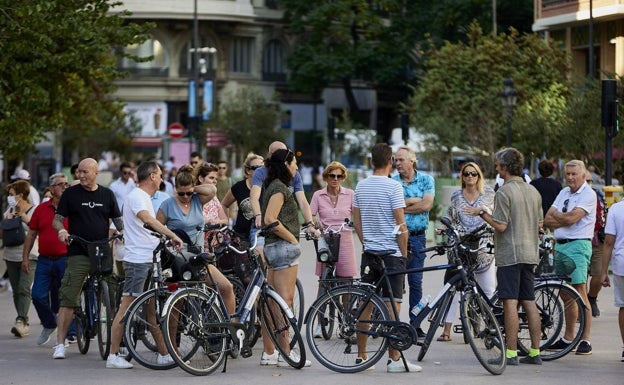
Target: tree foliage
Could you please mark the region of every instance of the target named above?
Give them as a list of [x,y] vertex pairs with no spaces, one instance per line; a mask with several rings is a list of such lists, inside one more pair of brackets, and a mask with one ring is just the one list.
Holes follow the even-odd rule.
[[563,49],[532,34],[521,34],[512,28],[509,33],[496,36],[484,35],[478,24],[473,22],[468,32],[466,42],[446,43],[440,48],[432,48],[428,55],[419,84],[406,106],[412,115],[412,122],[418,122],[418,129],[427,137],[431,138],[430,149],[439,152],[450,163],[453,146],[479,153],[492,154],[505,144],[506,118],[500,96],[505,78],[512,78],[518,94],[518,103],[514,111],[512,129],[512,145],[526,154],[557,153],[553,146],[568,122],[566,115],[570,90],[568,57]]
[[0,0],[0,50],[3,56],[0,62],[0,132],[7,134],[0,137],[0,150],[6,159],[20,158],[42,139],[45,131],[61,131],[65,133],[67,144],[85,147],[94,142],[101,152],[106,142],[94,140],[92,135],[97,133],[96,138],[107,138],[110,144],[114,146],[116,134],[127,137],[129,132],[122,111],[122,103],[110,97],[115,89],[113,82],[123,75],[117,68],[117,57],[114,48],[142,42],[147,38],[146,31],[152,28],[151,24],[138,25],[127,21],[128,12],[121,11],[114,13],[113,9],[123,3],[103,0],[54,0],[22,1]]
[[211,122],[218,126],[222,132],[226,134],[231,142],[236,148],[236,153],[244,157],[247,153],[252,152],[259,154],[264,154],[270,143],[276,140],[285,140],[288,132],[277,128],[280,122],[281,112],[273,103],[257,90],[247,87],[243,87],[225,94],[217,112],[216,122]]

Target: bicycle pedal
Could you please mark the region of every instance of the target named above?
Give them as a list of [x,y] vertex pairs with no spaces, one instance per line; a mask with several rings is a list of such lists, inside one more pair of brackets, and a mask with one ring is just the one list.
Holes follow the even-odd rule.
[[463,334],[463,326],[461,325],[453,325],[453,332],[457,334]]
[[252,350],[250,347],[246,346],[245,345],[242,349],[241,347],[240,353],[241,357],[246,358],[248,358],[252,356]]

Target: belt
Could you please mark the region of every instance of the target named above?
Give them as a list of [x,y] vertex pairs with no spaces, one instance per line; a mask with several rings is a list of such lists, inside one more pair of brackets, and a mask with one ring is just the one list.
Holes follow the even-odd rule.
[[409,232],[409,236],[418,236],[425,235],[425,230],[415,231],[410,230]]
[[592,240],[588,238],[584,238],[582,239],[557,239],[556,242],[558,244],[564,244],[575,241],[590,241]]

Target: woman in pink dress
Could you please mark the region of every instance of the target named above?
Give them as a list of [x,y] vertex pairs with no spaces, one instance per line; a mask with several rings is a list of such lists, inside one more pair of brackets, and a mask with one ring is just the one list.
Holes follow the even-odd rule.
[[[326,187],[315,192],[312,197],[310,205],[312,213],[316,218],[316,225],[320,228],[324,228],[330,225],[332,229],[337,229],[345,222],[346,217],[351,221],[354,191],[341,185],[347,176],[347,170],[345,166],[339,162],[333,161],[324,170],[322,175],[323,179],[326,183]],[[336,263],[336,276],[343,278],[353,278],[357,273],[357,269],[353,239],[352,229],[347,227],[342,230],[340,242],[339,257]],[[320,276],[325,265],[317,261],[316,268],[316,275]]]

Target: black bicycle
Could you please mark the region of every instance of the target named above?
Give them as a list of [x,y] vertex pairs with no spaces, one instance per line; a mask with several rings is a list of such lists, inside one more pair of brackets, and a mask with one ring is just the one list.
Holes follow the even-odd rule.
[[110,238],[94,241],[89,241],[77,235],[70,235],[68,240],[80,242],[87,246],[88,254],[91,264],[91,270],[84,283],[80,295],[79,307],[75,309],[74,314],[78,348],[81,354],[86,354],[89,349],[91,339],[97,337],[99,351],[103,360],[107,359],[110,349],[113,314],[108,284],[107,280],[112,272],[112,257],[110,243],[114,240],[123,238],[122,234],[116,233]]
[[[383,258],[391,256],[396,252],[392,251],[366,252],[378,262],[369,268],[379,269],[381,276],[373,285],[355,280],[352,284],[334,287],[312,304],[305,318],[308,345],[313,354],[321,364],[334,371],[348,373],[363,371],[370,367],[382,358],[388,345],[399,351],[405,366],[405,359],[402,352],[418,342],[416,330],[410,323],[401,322],[394,299],[390,298],[388,307],[380,295],[381,288],[385,285],[390,288],[389,277],[410,273],[453,269],[454,272],[440,291],[416,316],[418,322],[428,319],[433,321],[421,346],[419,361],[423,358],[427,351],[438,327],[443,325],[445,315],[456,292],[462,292],[461,313],[460,317],[465,330],[469,331],[468,338],[474,354],[485,369],[495,375],[503,373],[506,366],[505,347],[502,332],[497,320],[490,307],[467,275],[460,259],[452,257],[448,264],[417,268],[387,271]],[[444,231],[448,238],[446,243],[423,249],[422,252],[436,251],[436,255],[445,254],[447,249],[463,247],[468,237],[488,230],[483,226],[462,237],[449,224]],[[314,339],[313,334],[314,328],[327,317],[333,317],[336,328],[330,339]],[[358,354],[356,343],[357,337],[367,339],[367,360],[356,360]],[[324,311],[331,306],[336,309],[333,315]]]

